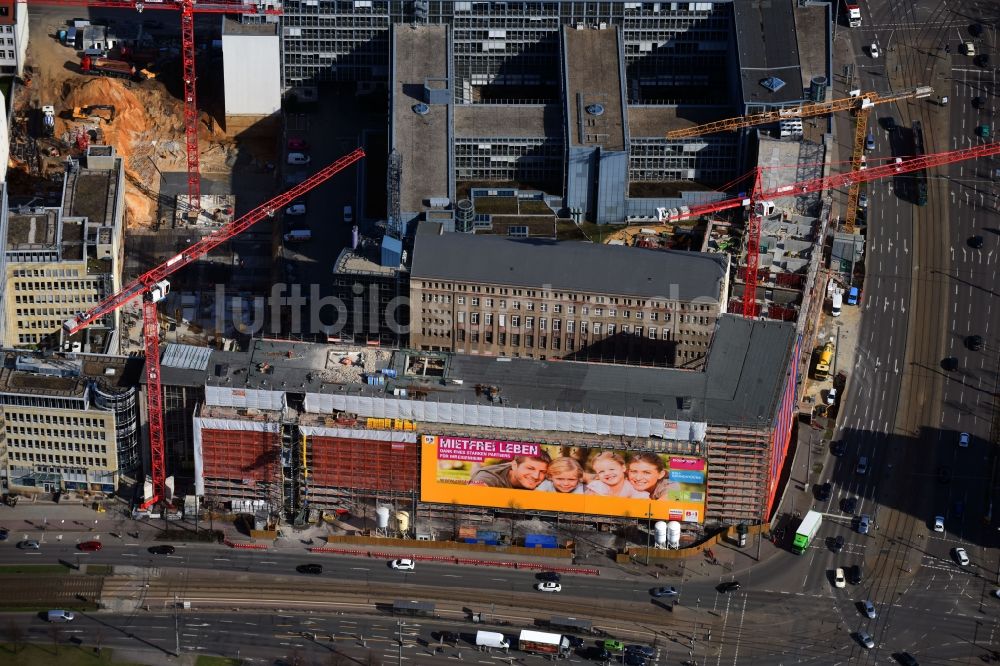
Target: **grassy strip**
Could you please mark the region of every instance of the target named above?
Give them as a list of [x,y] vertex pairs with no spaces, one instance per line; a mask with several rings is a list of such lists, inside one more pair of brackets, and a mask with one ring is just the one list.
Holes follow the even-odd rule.
[[113,650],[106,648],[97,653],[94,648],[77,645],[52,645],[22,644],[15,647],[8,643],[0,644],[0,662],[7,666],[51,666],[55,664],[59,666],[99,666],[103,665],[126,666],[126,662],[121,662],[113,660]]
[[0,574],[20,574],[43,575],[64,575],[69,571],[69,567],[61,565],[4,565],[0,567]]

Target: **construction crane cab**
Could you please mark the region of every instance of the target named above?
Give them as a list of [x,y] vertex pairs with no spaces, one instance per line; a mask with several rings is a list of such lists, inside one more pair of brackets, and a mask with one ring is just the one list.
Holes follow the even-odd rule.
[[149,290],[149,300],[154,303],[164,300],[170,292],[170,284],[168,280],[162,280],[155,283]]

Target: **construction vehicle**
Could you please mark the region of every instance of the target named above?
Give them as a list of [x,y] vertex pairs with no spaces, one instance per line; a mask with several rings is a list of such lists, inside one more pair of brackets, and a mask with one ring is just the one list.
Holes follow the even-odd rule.
[[44,137],[53,137],[55,129],[54,125],[55,111],[54,106],[50,105],[44,105],[41,107],[42,117],[42,133]]
[[109,116],[103,118],[106,124],[111,124],[114,120],[116,116],[116,109],[114,105],[90,105],[92,106],[74,107],[71,113],[72,120],[87,120],[94,116],[94,112],[100,110],[109,111]]
[[818,352],[818,356],[814,371],[814,378],[821,381],[828,379],[835,349],[834,342],[834,338],[831,337],[828,341]]
[[203,257],[222,244],[227,242],[261,220],[272,216],[291,202],[363,158],[366,154],[359,148],[322,169],[294,187],[259,206],[243,216],[221,227],[210,235],[203,237],[162,264],[149,270],[88,310],[64,322],[62,331],[69,336],[104,318],[135,299],[142,299],[143,323],[142,327],[145,356],[145,369],[147,384],[147,407],[150,450],[152,491],[151,496],[141,506],[142,510],[165,501],[167,486],[159,344],[160,326],[157,313],[157,303],[169,294],[170,284],[167,278],[178,270]]
[[844,16],[849,27],[860,27],[862,23],[860,8],[856,2],[851,0],[842,0],[842,3]]
[[109,58],[88,56],[86,55],[82,57],[80,65],[83,73],[94,75],[105,76],[117,78],[132,79],[136,73],[135,67],[126,61],[110,59]]

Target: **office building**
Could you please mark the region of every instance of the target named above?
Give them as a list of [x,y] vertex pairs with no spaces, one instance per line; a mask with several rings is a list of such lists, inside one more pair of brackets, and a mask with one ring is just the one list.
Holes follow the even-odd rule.
[[122,480],[135,480],[142,472],[140,441],[138,374],[143,366],[137,359],[104,355],[70,354],[43,355],[8,350],[2,353],[3,364],[0,368],[0,440],[3,446],[6,492],[58,492],[72,490],[114,493]]
[[75,166],[65,173],[60,207],[5,209],[6,229],[2,238],[6,286],[2,293],[4,345],[9,347],[62,346],[65,350],[99,353],[117,353],[120,315],[116,312],[70,338],[63,339],[62,328],[64,322],[91,307],[120,288],[123,255],[124,175],[122,161],[110,146],[90,146],[85,167]]
[[698,367],[708,352],[719,315],[727,311],[728,285],[728,254],[662,251],[574,242],[555,243],[441,232],[440,224],[423,223],[417,232],[410,283],[411,319],[410,346],[415,349],[482,355],[636,363]]

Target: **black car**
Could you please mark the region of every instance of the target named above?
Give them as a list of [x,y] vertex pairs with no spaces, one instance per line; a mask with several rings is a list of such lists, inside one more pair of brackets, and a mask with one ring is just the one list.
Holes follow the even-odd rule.
[[894,117],[888,116],[883,119],[883,125],[886,131],[893,132],[897,127],[896,122]]
[[817,498],[821,501],[825,501],[829,500],[832,495],[832,485],[830,482],[826,482],[818,487],[817,492]]
[[651,659],[655,657],[657,652],[653,647],[642,645],[627,645],[625,648],[626,654],[634,653],[646,658]]
[[857,497],[847,497],[842,500],[841,505],[842,510],[846,513],[851,514],[855,512],[857,504]]
[[975,351],[979,351],[983,349],[984,344],[984,340],[982,336],[978,335],[972,335],[967,337],[965,341],[966,345],[970,350]]
[[658,587],[650,589],[650,593],[653,597],[658,598],[665,596],[677,596],[678,592],[676,588],[672,586],[665,586],[663,587]]
[[975,37],[979,37],[983,32],[984,28],[983,24],[977,22],[969,26],[969,32],[971,36]]
[[941,365],[942,368],[947,371],[952,372],[957,370],[959,366],[959,360],[955,357],[947,357],[942,360]]
[[585,643],[584,639],[576,636],[568,635],[563,635],[572,648],[578,648],[582,647]]
[[979,109],[983,106],[985,101],[983,97],[977,96],[971,99],[971,105],[975,108]]
[[606,662],[612,659],[611,653],[607,650],[600,646],[592,646],[585,650],[584,650],[581,656],[595,661]]
[[443,643],[457,643],[460,637],[458,633],[449,631],[442,631],[435,633],[431,635],[438,640]]
[[646,658],[642,655],[636,652],[625,652],[623,659],[623,663],[627,666],[646,666]]
[[536,579],[541,581],[550,582],[560,582],[561,578],[560,574],[556,572],[541,572],[536,575]]
[[731,592],[740,590],[742,585],[737,581],[729,581],[731,582],[726,582],[719,585],[716,588],[718,592],[723,594]]
[[984,68],[989,67],[990,63],[990,58],[989,54],[978,54],[974,59],[975,64],[979,66]]
[[8,539],[9,535],[9,530],[6,528],[0,528],[0,541],[4,541]]
[[833,545],[833,552],[841,552],[845,544],[845,540],[842,535],[838,535],[834,540]]
[[984,244],[984,240],[983,236],[979,235],[972,235],[968,240],[968,244],[971,248],[976,249],[981,249]]
[[313,563],[311,564],[303,564],[296,567],[296,571],[300,573],[318,575],[323,573],[323,569],[322,565]]
[[846,452],[846,442],[842,440],[837,440],[832,442],[831,443],[830,447],[831,453],[835,456],[843,456]]
[[148,548],[148,552],[152,554],[165,555],[172,555],[175,551],[175,547],[171,545],[159,545]]
[[863,576],[862,566],[855,564],[848,568],[847,575],[848,581],[853,584],[861,584]]
[[907,652],[902,652],[895,655],[898,662],[904,666],[919,666],[919,662],[911,655]]

